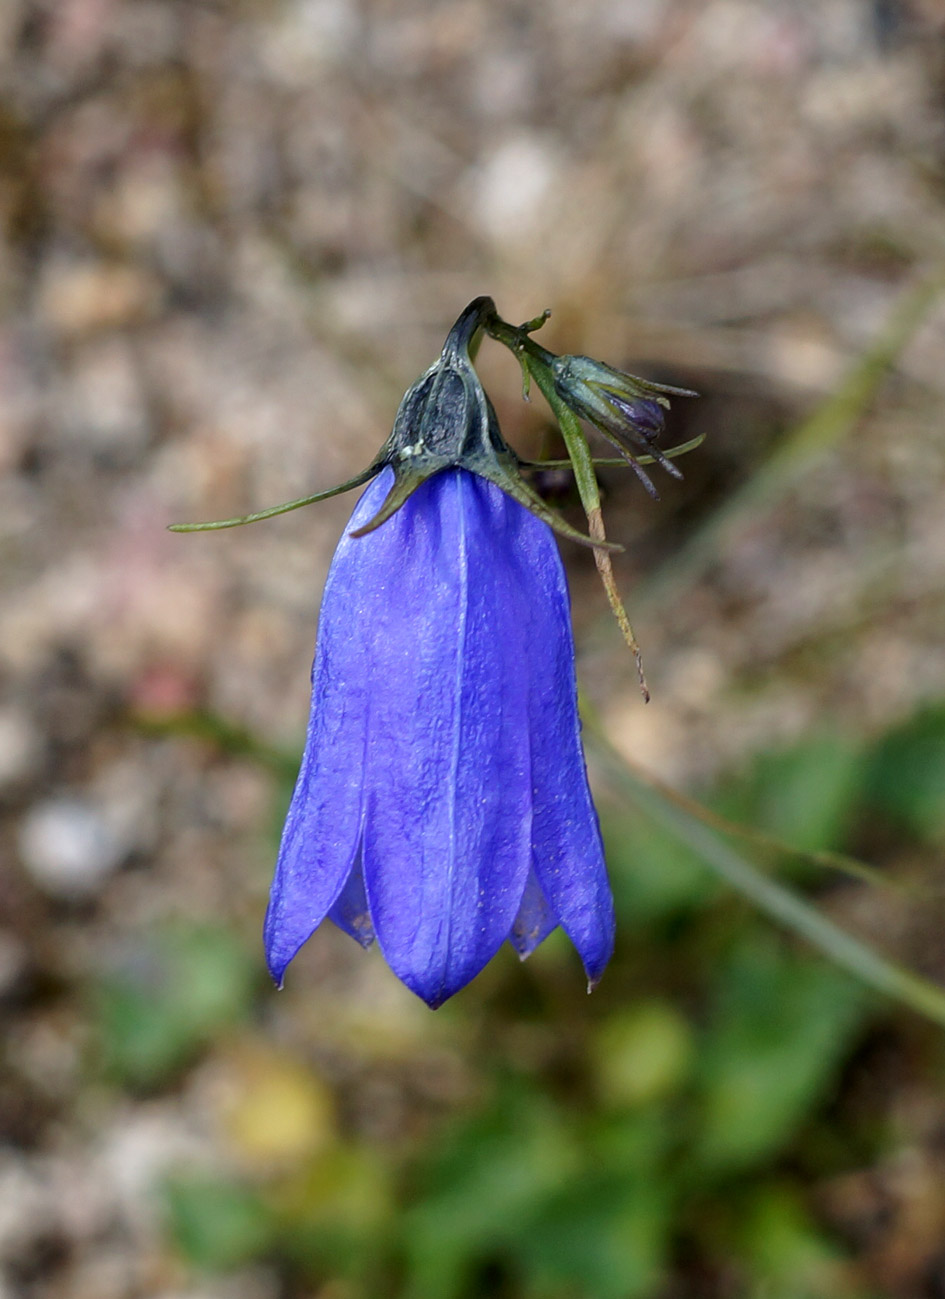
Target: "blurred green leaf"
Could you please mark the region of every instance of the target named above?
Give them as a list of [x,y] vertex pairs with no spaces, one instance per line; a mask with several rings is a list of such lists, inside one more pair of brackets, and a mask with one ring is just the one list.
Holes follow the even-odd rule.
[[185,1259],[196,1267],[209,1271],[220,1271],[234,1268],[264,1254],[274,1243],[273,1219],[260,1197],[250,1189],[237,1183],[206,1175],[190,1174],[169,1178],[164,1187],[164,1209],[172,1241]]
[[301,1175],[280,1189],[275,1208],[288,1255],[310,1273],[325,1272],[360,1278],[372,1272],[385,1248],[394,1207],[390,1165],[379,1152],[348,1144],[325,1152],[310,1162]]
[[532,1284],[527,1293],[538,1296],[585,1295],[590,1299],[639,1299],[657,1288],[666,1260],[675,1209],[675,1180],[670,1176],[668,1158],[676,1139],[673,1125],[658,1108],[650,1106],[602,1123],[589,1113],[581,1169],[542,1205],[533,1222],[510,1243],[510,1252]]
[[752,1274],[761,1294],[776,1294],[779,1299],[815,1299],[828,1294],[834,1299],[863,1294],[845,1265],[837,1247],[827,1240],[812,1220],[801,1199],[791,1187],[783,1184],[770,1184],[755,1189],[740,1207],[739,1252]]
[[923,712],[889,733],[879,742],[871,758],[866,787],[867,802],[883,810],[895,823],[904,827],[920,839],[938,845],[945,841],[945,706],[939,706]]
[[535,1219],[540,1207],[563,1188],[579,1167],[578,1146],[545,1096],[506,1084],[501,1088],[493,1107],[455,1129],[444,1141],[426,1173],[426,1188],[403,1222],[408,1266],[407,1295],[412,1299],[449,1299],[460,1292],[475,1259],[499,1249],[507,1250]]
[[755,864],[727,843],[672,792],[621,757],[606,740],[597,725],[588,726],[598,757],[614,785],[665,829],[699,854],[706,865],[768,916],[805,939],[835,963],[869,986],[899,1001],[940,1024],[945,1024],[945,990],[932,982],[909,971],[843,929],[804,898],[765,875]]
[[549,1206],[528,1231],[521,1234],[516,1251],[530,1280],[528,1295],[550,1299],[563,1295],[584,1295],[598,1299],[639,1299],[654,1292],[666,1261],[668,1236],[671,1228],[672,1207],[665,1182],[653,1176],[630,1183],[614,1179],[580,1183]]
[[143,711],[129,715],[129,724],[145,735],[187,737],[205,741],[227,756],[249,758],[290,784],[294,783],[298,769],[298,757],[293,753],[274,747],[245,727],[207,709],[194,709],[166,715],[151,716]]
[[861,744],[841,736],[812,736],[789,749],[757,755],[750,770],[727,782],[711,803],[726,816],[763,829],[800,850],[840,849],[844,843],[860,798],[865,771],[865,762]]
[[676,1090],[688,1075],[692,1061],[694,1043],[690,1024],[669,1002],[649,999],[608,1017],[593,1036],[591,1047],[591,1059],[599,1093],[606,1104],[613,1106],[631,1106],[646,1105]]
[[237,937],[227,929],[179,923],[158,930],[143,939],[141,947],[116,970],[103,978],[94,995],[96,1018],[104,1069],[125,1084],[149,1086],[161,1082],[190,1059],[196,1051],[221,1030],[239,1021],[249,1011],[258,967]]
[[704,1044],[699,1053],[699,1106],[701,1121],[693,1157],[699,1167],[725,1171],[749,1167],[777,1153],[827,1088],[860,1022],[864,999],[857,982],[828,966],[793,953],[776,939],[754,934],[739,943],[720,972],[713,995],[714,1008]]
[[699,856],[670,832],[646,818],[616,810],[612,804],[601,808],[602,830],[605,841],[608,866],[613,882],[620,923],[636,929],[698,909],[719,892],[717,883],[706,870]]

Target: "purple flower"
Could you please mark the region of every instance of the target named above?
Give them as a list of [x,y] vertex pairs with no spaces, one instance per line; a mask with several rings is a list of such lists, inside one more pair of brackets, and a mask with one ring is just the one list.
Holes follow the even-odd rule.
[[382,526],[358,537],[351,535],[376,517],[395,482],[390,466],[364,491],[336,552],[325,587],[313,671],[312,709],[301,768],[284,830],[264,931],[269,968],[279,984],[295,953],[327,916],[366,947],[376,939],[394,974],[433,1008],[471,981],[508,938],[523,959],[559,924],[573,940],[592,984],[598,980],[613,950],[614,915],[597,819],[590,794],[580,739],[567,586],[556,543],[547,524],[487,479],[460,467],[444,468],[418,484]]
[[[302,764],[285,825],[265,925],[267,964],[279,985],[296,952],[327,917],[366,946],[377,940],[392,970],[432,1008],[444,1003],[486,965],[507,937],[523,959],[560,923],[577,948],[592,986],[600,978],[613,949],[614,915],[597,818],[589,790],[580,737],[567,585],[552,531],[595,548],[611,602],[634,649],[635,644],[601,552],[620,548],[602,537],[597,489],[588,484],[579,428],[564,408],[591,420],[617,444],[649,489],[653,487],[630,448],[678,473],[656,446],[668,393],[684,392],[635,378],[585,357],[552,355],[529,338],[549,313],[515,328],[500,318],[491,298],[481,295],[460,312],[437,359],[404,394],[391,433],[370,464],[345,483],[239,518],[172,526],[177,532],[227,528],[288,512],[369,482],[339,545],[326,582],[313,671],[312,707]],[[547,505],[520,471],[541,466],[521,459],[506,442],[471,359],[483,330],[510,347],[522,365],[525,388],[533,375],[561,420],[593,535],[583,535]]]

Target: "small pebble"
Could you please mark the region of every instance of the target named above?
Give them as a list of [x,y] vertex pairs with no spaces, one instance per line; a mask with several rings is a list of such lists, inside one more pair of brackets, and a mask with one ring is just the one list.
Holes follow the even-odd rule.
[[57,898],[80,899],[93,896],[103,881],[120,865],[126,854],[126,846],[97,808],[76,798],[63,797],[39,803],[28,812],[20,828],[19,845],[23,864],[35,883],[46,893]]

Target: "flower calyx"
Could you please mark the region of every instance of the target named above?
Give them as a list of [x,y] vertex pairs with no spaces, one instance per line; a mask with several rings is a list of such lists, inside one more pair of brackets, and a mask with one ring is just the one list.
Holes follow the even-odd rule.
[[[530,338],[546,321],[549,311],[518,327],[501,319],[490,296],[474,298],[454,322],[437,361],[407,390],[398,410],[391,434],[371,463],[347,482],[304,497],[243,516],[209,522],[171,524],[171,532],[220,530],[273,517],[362,486],[388,466],[393,470],[394,481],[378,512],[352,536],[363,536],[387,521],[425,480],[446,469],[462,468],[492,482],[560,535],[594,548],[599,558],[622,547],[606,540],[599,519],[600,503],[593,465],[593,461],[576,416],[592,422],[617,448],[652,496],[658,495],[642,464],[658,463],[674,477],[682,477],[669,457],[690,450],[701,438],[664,452],[657,445],[670,395],[695,396],[691,391],[639,379],[585,356],[553,355]],[[581,533],[544,502],[520,471],[540,467],[518,457],[505,441],[493,406],[474,368],[473,357],[483,331],[509,348],[522,366],[525,396],[533,377],[559,421],[592,535]]]
[[521,461],[503,438],[494,407],[484,389],[472,362],[472,354],[486,320],[495,315],[493,299],[481,296],[469,304],[450,330],[438,360],[407,390],[397,413],[391,434],[372,464],[374,472],[387,465],[394,471],[394,483],[376,515],[351,535],[361,537],[374,530],[391,517],[423,482],[444,469],[462,468],[492,482],[559,534],[589,546],[613,550],[622,549],[614,544],[591,538],[571,526],[545,503],[520,474]]

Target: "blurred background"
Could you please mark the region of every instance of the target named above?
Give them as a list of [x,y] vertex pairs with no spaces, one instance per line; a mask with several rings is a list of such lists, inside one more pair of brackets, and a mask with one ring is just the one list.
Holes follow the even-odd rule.
[[[582,688],[618,752],[721,813],[796,848],[854,853],[881,873],[869,883],[772,847],[741,850],[854,934],[931,979],[945,981],[945,508],[945,304],[934,285],[945,255],[945,14],[936,0],[439,0],[4,0],[0,8],[0,853],[0,1298],[5,1299],[941,1299],[945,1294],[945,1048],[941,1028],[874,994],[752,910],[672,835],[646,817],[589,751],[620,914],[616,959],[590,1000],[575,953],[557,933],[523,966],[507,948],[474,984],[434,1015],[340,932],[319,931],[276,994],[264,972],[259,932],[279,828],[302,745],[318,599],[350,497],[238,531],[175,537],[168,521],[232,516],[338,483],[366,463],[386,436],[402,391],[431,362],[464,303],[487,292],[511,321],[554,309],[541,341],[703,393],[674,407],[667,443],[707,435],[655,504],[625,472],[601,471],[609,536],[626,544],[616,571],[644,650],[653,702],[646,707],[588,554],[568,547]],[[556,449],[539,399],[523,405],[515,362],[487,341],[480,366],[507,436],[524,454]],[[566,475],[542,486],[579,523]]]

